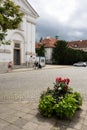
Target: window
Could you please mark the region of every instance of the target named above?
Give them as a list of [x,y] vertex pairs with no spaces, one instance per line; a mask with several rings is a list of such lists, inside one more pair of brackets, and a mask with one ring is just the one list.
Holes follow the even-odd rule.
[[15,48],[20,48],[20,44],[19,43],[15,43]]
[[76,44],[74,44],[74,47],[77,48],[79,46]]

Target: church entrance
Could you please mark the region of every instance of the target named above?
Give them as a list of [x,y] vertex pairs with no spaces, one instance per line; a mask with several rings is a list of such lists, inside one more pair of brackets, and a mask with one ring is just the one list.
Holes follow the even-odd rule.
[[16,43],[15,42],[14,53],[14,65],[20,65],[21,64],[20,59],[20,44]]
[[14,65],[20,65],[20,50],[14,49]]

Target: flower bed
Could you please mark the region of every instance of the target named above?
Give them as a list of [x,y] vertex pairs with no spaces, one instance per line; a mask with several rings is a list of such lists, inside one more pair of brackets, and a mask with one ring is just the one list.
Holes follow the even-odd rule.
[[59,78],[56,78],[56,80],[54,84],[54,88],[52,89],[48,88],[47,91],[43,92],[40,97],[39,105],[37,106],[39,106],[39,110],[42,115],[48,117],[50,117],[54,115],[58,116],[60,118],[68,118],[68,119],[72,117],[75,113],[78,108],[82,105],[82,98],[80,94],[81,93],[76,92],[75,93],[71,87],[69,87],[70,78],[69,80],[69,78],[63,79],[61,77],[57,77]]

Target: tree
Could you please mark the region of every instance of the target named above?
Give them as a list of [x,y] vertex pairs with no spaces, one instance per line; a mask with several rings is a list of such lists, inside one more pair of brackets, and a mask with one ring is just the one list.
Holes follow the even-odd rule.
[[71,48],[68,48],[67,43],[66,41],[60,40],[61,41],[57,41],[55,45],[55,48],[53,49],[52,58],[53,63],[65,65],[71,65],[76,62],[83,61],[87,61],[87,52],[85,52],[81,50],[75,50]]
[[42,36],[39,41],[40,42],[42,42],[43,38]]
[[22,20],[23,13],[20,11],[20,6],[16,5],[12,0],[0,0],[0,40],[2,44],[8,44],[8,42],[5,43],[4,39],[5,41],[5,37],[7,34],[6,33],[8,29],[14,29],[18,28],[19,24]]
[[39,49],[36,49],[37,56],[45,56],[45,48],[43,43]]
[[64,64],[65,60],[64,60],[66,53],[67,46],[67,42],[62,40],[60,40],[55,43],[55,48],[53,49],[52,58],[53,62],[55,62],[57,64]]
[[57,35],[55,37],[58,41],[59,36]]

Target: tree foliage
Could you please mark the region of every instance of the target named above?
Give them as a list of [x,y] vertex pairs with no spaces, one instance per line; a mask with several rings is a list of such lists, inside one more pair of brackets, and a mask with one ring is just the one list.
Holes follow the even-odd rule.
[[55,45],[55,48],[53,50],[52,57],[53,63],[58,64],[67,65],[71,65],[76,62],[81,61],[87,61],[87,52],[85,52],[81,50],[76,50],[69,48],[68,49],[67,42],[62,40],[61,41],[57,41]]
[[60,40],[55,43],[55,48],[53,50],[52,58],[56,64],[59,64],[64,63],[64,58],[66,53],[67,43],[66,41]]
[[3,41],[5,39],[6,33],[8,29],[14,29],[18,28],[19,23],[23,20],[22,19],[23,14],[20,10],[20,6],[16,5],[13,1],[9,0],[0,0],[0,40]]
[[38,49],[36,49],[37,56],[45,56],[45,49],[44,45],[40,45],[42,46]]

